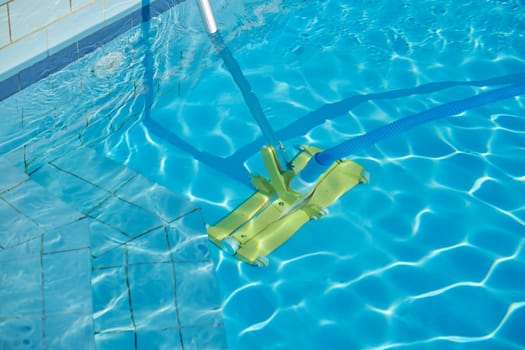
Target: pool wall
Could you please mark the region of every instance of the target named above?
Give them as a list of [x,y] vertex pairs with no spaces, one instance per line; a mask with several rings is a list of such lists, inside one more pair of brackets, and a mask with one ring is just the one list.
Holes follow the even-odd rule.
[[[25,0],[0,1],[0,101],[47,76],[57,71],[138,24],[167,10],[184,0],[58,0],[53,2]],[[147,6],[150,11],[142,11]]]

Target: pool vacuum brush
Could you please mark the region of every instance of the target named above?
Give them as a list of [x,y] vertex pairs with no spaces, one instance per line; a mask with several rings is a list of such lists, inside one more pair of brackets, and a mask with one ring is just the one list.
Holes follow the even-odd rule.
[[289,161],[282,143],[278,141],[261,108],[258,100],[231,53],[218,32],[208,0],[197,0],[207,31],[211,39],[241,92],[254,118],[258,123],[269,144],[260,150],[268,178],[258,175],[251,175],[251,182],[257,190],[251,196],[217,223],[208,227],[208,237],[215,244],[241,260],[260,266],[266,266],[268,262],[267,255],[282,244],[294,234],[309,220],[319,218],[325,214],[325,209],[345,193],[358,184],[368,182],[364,170],[359,164],[344,158],[385,138],[397,135],[419,125],[442,118],[459,114],[467,110],[512,97],[525,94],[525,83],[520,83],[442,105],[423,112],[406,117],[330,148],[324,151],[311,146],[302,146],[300,152],[293,160]]

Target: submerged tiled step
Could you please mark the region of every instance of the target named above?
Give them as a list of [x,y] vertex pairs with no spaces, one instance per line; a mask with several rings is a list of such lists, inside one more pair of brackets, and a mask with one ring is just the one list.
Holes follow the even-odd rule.
[[93,266],[92,279],[95,340],[98,348],[146,349],[157,348],[157,344],[170,349],[226,349],[225,337],[220,309],[221,301],[210,255],[204,223],[200,210],[185,198],[175,194],[123,166],[100,155],[90,148],[80,147],[56,159],[48,161],[31,174],[31,178],[83,214],[89,230],[91,261]]
[[88,224],[83,215],[60,200],[0,156],[0,239],[0,349],[59,349],[72,348],[81,343],[85,349],[93,349],[95,345],[93,335],[91,277],[92,270],[89,245]]

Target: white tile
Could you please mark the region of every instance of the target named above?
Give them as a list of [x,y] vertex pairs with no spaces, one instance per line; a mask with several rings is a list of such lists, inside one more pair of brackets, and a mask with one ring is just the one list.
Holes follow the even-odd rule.
[[141,8],[142,0],[105,0],[105,19],[112,21],[122,17],[127,14],[128,14],[134,10]]
[[105,1],[103,0],[73,0],[71,1],[72,11],[76,11],[86,6],[96,3],[102,3]]
[[8,18],[7,13],[7,5],[4,5],[0,6],[0,48],[10,43],[9,28]]
[[51,25],[47,28],[49,53],[52,54],[62,49],[75,41],[80,39],[102,28],[104,17],[104,7],[102,2],[97,2]]
[[46,34],[44,31],[40,31],[20,41],[14,43],[0,50],[0,80],[7,78],[20,71],[43,59],[47,56],[47,45]]
[[70,7],[69,0],[17,0],[10,3],[10,17],[12,33],[12,39],[17,40],[67,15],[70,13]]

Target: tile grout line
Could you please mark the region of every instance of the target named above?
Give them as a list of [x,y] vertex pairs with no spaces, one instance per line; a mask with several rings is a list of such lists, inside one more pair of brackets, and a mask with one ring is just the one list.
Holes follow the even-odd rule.
[[[0,195],[0,200],[4,202],[19,214],[35,224],[39,228],[43,231],[42,236],[50,229],[47,229],[38,222],[15,206],[15,205],[8,200],[1,196]],[[16,188],[21,186],[26,183],[31,182],[42,188],[44,190],[53,198],[61,202],[68,207],[71,208],[71,206],[58,197],[51,193],[44,187],[29,177],[21,181],[12,187],[2,193],[2,195]],[[81,216],[77,218],[70,222],[66,223],[63,225],[70,224],[83,218],[88,216],[87,215],[76,211],[75,212]],[[52,228],[56,228],[56,226],[52,226]]]
[[[63,253],[79,251],[87,249],[89,249],[89,246],[85,247],[80,247],[67,249],[51,251],[52,252],[42,252],[42,255],[48,256],[51,255],[59,254]],[[42,235],[45,236],[45,235],[46,234]]]
[[[60,171],[75,177],[82,181],[87,183],[104,191],[112,195],[112,196],[116,196],[116,192],[117,192],[124,186],[137,177],[137,174],[135,173],[130,176],[113,190],[108,190],[95,183],[92,182],[78,175],[71,171],[62,168],[61,166],[54,163],[58,158],[55,159],[50,161],[49,160],[48,164]],[[99,154],[95,150],[97,157],[109,159]],[[126,167],[122,166],[124,169],[130,169]]]
[[[107,135],[103,135],[93,139],[89,142],[83,140],[82,135],[86,132],[90,130],[90,127],[100,124],[104,123],[114,112],[113,108],[111,111],[109,111],[105,117],[91,124],[86,120],[86,126],[80,130],[73,132],[75,133],[61,142],[63,144],[53,145],[52,151],[53,150],[71,141],[78,140],[82,146],[89,147],[87,148],[94,149],[92,144],[96,144],[110,137],[113,133],[108,133]],[[54,158],[50,160],[45,159],[47,156],[45,152],[39,153],[35,152],[34,151],[35,155],[33,155],[31,160],[27,160],[24,153],[24,163],[27,175],[31,175],[38,170],[41,166],[41,165],[35,169],[30,171],[26,170],[35,162],[41,160],[50,163],[56,160],[58,158]],[[79,52],[78,41],[75,45],[75,55],[79,58]],[[20,122],[22,126],[24,122],[23,117],[23,110],[20,110]],[[121,105],[115,106],[114,109],[117,110],[124,105],[124,101]],[[24,152],[25,154],[25,149],[29,143],[23,144]],[[94,152],[98,153],[95,149]]]
[[129,239],[123,242],[118,244],[99,255],[92,255],[92,257],[97,258],[101,257],[112,250],[120,248],[125,245],[138,239],[149,233],[154,231],[164,226],[164,224],[159,225],[149,229],[134,236],[127,233],[121,229],[99,219],[99,218],[91,216],[87,216],[90,218],[97,221],[102,224],[124,235]]
[[[1,196],[0,195],[0,200],[4,201],[5,203],[19,214],[27,219],[37,226],[39,228],[44,231],[45,231],[43,227],[36,221],[31,217],[27,215],[19,209],[9,201]],[[25,183],[30,181],[30,179],[26,179],[21,182],[7,191],[3,192],[4,193],[8,192],[13,189]]]
[[124,248],[125,254],[125,278],[127,290],[128,298],[128,302],[129,306],[130,316],[132,323],[133,328],[134,346],[134,350],[138,350],[138,346],[137,331],[134,315],[133,308],[131,290],[129,280],[129,267],[128,263],[129,259],[128,254],[128,247],[126,243]]
[[[163,264],[187,264],[206,263],[210,263],[210,259],[199,259],[189,260],[191,259],[184,260],[170,259],[168,260],[146,261],[142,262],[128,263],[128,266],[136,266],[156,264],[158,265]],[[125,267],[124,263],[119,265],[110,265],[96,266],[92,266],[92,271],[97,271],[110,269],[121,268]],[[96,259],[99,257],[91,255],[91,257]],[[185,328],[182,325],[181,328]]]
[[169,233],[168,226],[164,227],[165,236],[169,254],[171,258],[170,263],[172,271],[174,284],[174,302],[177,321],[177,325],[179,330],[179,340],[181,345],[181,349],[184,350],[184,344],[180,319],[177,294],[177,276],[175,266],[175,264],[173,260],[172,249],[169,238]]
[[46,349],[46,340],[45,342],[46,336],[45,328],[46,322],[46,316],[45,309],[46,311],[45,302],[45,290],[44,292],[45,284],[45,277],[43,259],[44,261],[44,254],[43,250],[44,244],[44,234],[42,234],[40,241],[40,261],[41,283],[42,315],[41,322],[42,332],[42,338],[41,342],[42,348],[44,350]]
[[8,202],[7,200],[2,197],[2,195],[9,192],[17,187],[18,187],[31,180],[26,178],[14,184],[9,187],[3,188],[5,189],[0,190],[0,199],[6,202]]
[[[178,327],[174,326],[170,327],[171,326],[155,329],[158,331],[166,331],[175,330],[186,329],[203,328],[207,328],[212,329],[220,327],[224,327],[224,325],[222,324],[195,324],[197,325],[185,326]],[[107,329],[102,329],[94,332],[94,334],[98,335],[102,334],[121,333],[128,333],[132,331],[128,330],[123,330],[119,329],[115,330],[114,328],[111,328]]]
[[[84,214],[89,215],[95,209],[99,207],[113,197],[150,214],[156,216],[163,221],[169,223],[176,221],[187,215],[201,209],[198,207],[193,208],[172,219],[163,217],[158,213],[133,202],[125,198],[118,194],[120,190],[139,176],[134,170],[122,165],[122,168],[130,170],[133,174],[113,190],[108,190],[95,183],[94,183],[71,171],[62,168],[53,162],[56,160],[52,160],[47,163],[58,170],[75,177],[84,182],[110,194],[99,203]],[[96,155],[102,158],[110,159],[101,155],[96,151],[94,151]],[[171,193],[176,194],[166,187],[162,186]],[[113,228],[115,228],[110,225],[100,220],[98,220]],[[145,232],[139,234],[141,235],[150,231],[149,229]],[[149,182],[153,184],[149,179],[145,178]]]
[[130,239],[124,242],[119,244],[113,248],[109,249],[112,250],[120,247],[123,245],[133,241],[140,238],[149,233],[163,227],[167,224],[170,224],[181,219],[186,216],[198,211],[202,209],[197,207],[192,209],[188,212],[184,213],[173,219],[169,221],[165,219],[154,213],[152,213],[145,209],[139,206],[132,203],[127,203],[141,209],[152,215],[157,216],[162,222],[161,224],[149,228],[144,231],[140,232],[135,235],[130,234],[123,230],[119,227],[117,227],[110,223],[102,220],[98,217],[91,215],[91,212],[113,197],[122,200],[122,199],[116,196],[109,196],[104,198],[101,202],[91,209],[84,215],[105,225],[124,235]]
[[129,237],[131,237],[130,235],[118,228],[110,224],[103,221],[96,217],[91,215],[92,212],[101,206],[112,198],[115,198],[124,201],[130,205],[132,205],[154,215],[156,215],[138,205],[124,200],[117,195],[117,192],[125,186],[136,178],[139,174],[134,173],[117,186],[112,190],[108,190],[95,183],[92,182],[70,171],[63,169],[51,161],[47,163],[51,166],[64,173],[72,176],[91,186],[95,187],[107,194],[101,201],[91,208],[86,211],[83,215],[90,217],[124,234]]

